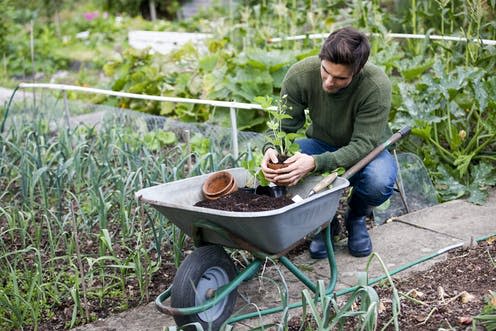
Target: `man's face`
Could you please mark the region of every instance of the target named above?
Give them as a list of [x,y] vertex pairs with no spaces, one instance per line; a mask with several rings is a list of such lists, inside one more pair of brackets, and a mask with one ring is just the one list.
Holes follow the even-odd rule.
[[336,64],[326,60],[321,60],[321,69],[322,87],[325,92],[333,94],[348,86],[351,82],[353,77],[352,70],[350,66],[340,64]]

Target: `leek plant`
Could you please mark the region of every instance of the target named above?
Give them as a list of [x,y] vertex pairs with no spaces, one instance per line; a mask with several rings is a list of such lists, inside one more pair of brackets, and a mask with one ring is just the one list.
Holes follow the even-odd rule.
[[0,310],[0,329],[40,328],[45,318],[52,318],[50,307],[62,305],[72,308],[71,320],[66,327],[72,327],[95,318],[87,308],[91,305],[105,305],[105,298],[113,298],[122,309],[128,308],[130,296],[146,302],[150,299],[149,286],[164,260],[164,247],[173,247],[176,266],[183,257],[185,236],[163,216],[150,207],[140,205],[133,193],[145,187],[238,165],[239,161],[224,150],[209,145],[209,152],[204,155],[175,141],[172,147],[164,144],[150,148],[145,140],[131,124],[124,125],[109,119],[98,128],[81,125],[74,128],[54,127],[44,113],[40,112],[34,119],[29,116],[16,118],[16,125],[9,125],[0,137],[0,223],[2,230],[0,244],[0,268],[5,271],[0,277],[0,305],[8,308]]

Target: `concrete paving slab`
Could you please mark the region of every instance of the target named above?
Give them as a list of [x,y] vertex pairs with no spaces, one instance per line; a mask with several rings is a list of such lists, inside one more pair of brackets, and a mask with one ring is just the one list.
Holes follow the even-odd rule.
[[166,327],[175,325],[172,317],[161,313],[156,310],[153,302],[148,304],[131,309],[130,310],[107,318],[103,320],[99,320],[70,330],[77,331],[119,331],[123,330],[132,331],[161,331]]
[[493,196],[491,195],[487,203],[483,206],[476,205],[460,200],[456,200],[448,202],[426,209],[398,217],[397,220],[412,225],[457,238],[468,244],[472,238],[474,239],[496,233],[496,203],[493,203]]

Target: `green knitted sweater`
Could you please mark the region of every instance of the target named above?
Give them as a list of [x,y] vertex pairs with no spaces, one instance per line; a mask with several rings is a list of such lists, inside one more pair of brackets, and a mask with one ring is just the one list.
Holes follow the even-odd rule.
[[349,168],[365,156],[374,148],[388,138],[391,132],[388,126],[388,119],[391,102],[391,85],[389,79],[382,70],[373,64],[367,63],[358,75],[354,77],[349,86],[334,94],[327,93],[323,90],[320,72],[321,61],[316,55],[305,59],[295,64],[288,70],[282,85],[281,96],[287,95],[288,112],[293,118],[282,122],[282,129],[287,132],[294,132],[303,127],[305,120],[305,109],[308,109],[311,123],[306,132],[307,137],[321,140],[339,149],[334,152],[328,152],[318,155],[314,155],[316,166],[315,171],[331,171],[340,166]]

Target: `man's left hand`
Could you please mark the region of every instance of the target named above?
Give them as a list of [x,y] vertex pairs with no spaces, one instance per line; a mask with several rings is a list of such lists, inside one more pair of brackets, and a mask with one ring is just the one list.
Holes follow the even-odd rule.
[[315,169],[315,161],[313,157],[309,155],[301,153],[297,153],[291,157],[284,162],[289,164],[289,166],[278,170],[279,174],[274,177],[273,181],[278,185],[283,185],[292,186],[298,183],[300,179]]

